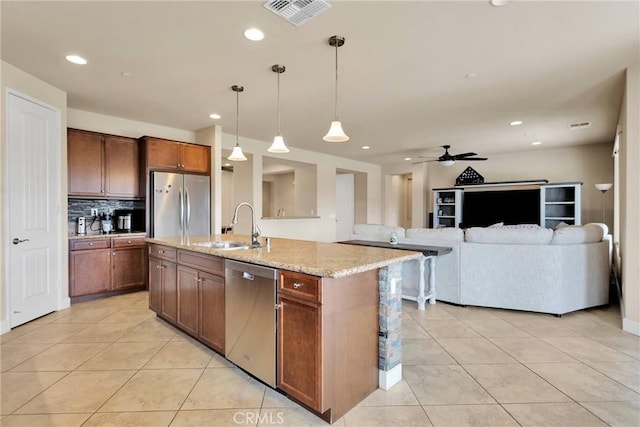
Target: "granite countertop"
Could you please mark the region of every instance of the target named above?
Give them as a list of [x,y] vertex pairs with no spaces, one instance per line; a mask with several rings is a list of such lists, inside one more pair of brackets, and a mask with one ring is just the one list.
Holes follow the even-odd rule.
[[73,233],[68,234],[68,240],[88,239],[99,238],[122,237],[126,236],[133,237],[146,237],[146,232],[112,232],[108,233],[96,232],[91,232],[83,235],[80,235]]
[[[179,237],[147,238],[147,242],[165,245],[177,248],[222,257],[228,259],[299,272],[322,277],[343,277],[405,261],[417,259],[422,255],[418,252],[351,245],[279,238],[272,237],[269,248],[262,246],[258,248],[234,250],[224,250],[198,246],[197,243],[216,241],[233,241],[250,242],[250,236],[244,235],[223,234],[225,235],[198,236],[185,239]],[[265,238],[261,236],[260,241],[264,243]]]

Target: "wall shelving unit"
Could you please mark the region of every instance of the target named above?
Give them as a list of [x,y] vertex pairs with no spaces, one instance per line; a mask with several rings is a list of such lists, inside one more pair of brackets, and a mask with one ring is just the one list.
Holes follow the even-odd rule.
[[463,189],[445,189],[443,190],[434,190],[433,228],[458,227],[462,220],[462,209]]
[[581,225],[581,194],[582,182],[570,182],[568,183],[546,184],[540,186],[540,195],[541,199],[540,204],[540,225],[547,228],[553,228],[561,222],[571,225]]

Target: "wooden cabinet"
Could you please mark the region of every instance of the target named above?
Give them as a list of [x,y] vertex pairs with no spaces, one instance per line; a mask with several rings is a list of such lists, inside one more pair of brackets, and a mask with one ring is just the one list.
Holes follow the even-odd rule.
[[444,190],[433,190],[433,228],[455,227],[459,227],[462,220],[462,211],[463,189],[448,189]]
[[140,198],[140,166],[138,142],[136,139],[98,133],[74,129],[67,129],[68,171],[68,189],[69,197],[90,197],[128,199]]
[[199,289],[200,279],[198,270],[192,268],[179,265],[177,272],[178,302],[177,321],[178,326],[185,330],[193,336],[197,336],[199,328]]
[[315,411],[328,422],[334,422],[378,387],[378,302],[377,269],[341,278],[322,278],[295,272],[280,270],[278,285],[278,307],[277,360],[278,372],[277,387],[290,397]]
[[91,132],[80,131],[73,129],[67,129],[67,156],[68,178],[68,192],[69,196],[91,196],[104,197],[103,177],[104,155],[102,140],[104,135]]
[[76,297],[106,292],[110,290],[111,278],[111,258],[110,239],[91,239],[91,241],[83,240],[70,242],[69,266],[70,284],[69,297]]
[[115,237],[111,239],[112,253],[112,283],[111,290],[121,290],[144,286],[146,282],[146,276],[147,256],[146,244],[143,237],[132,238],[126,237]]
[[225,346],[225,278],[204,272],[199,273],[200,279],[199,321],[199,331],[198,335],[201,341],[224,354]]
[[225,322],[224,259],[218,257],[152,244],[149,248],[149,276],[150,308],[162,317],[217,351],[224,353]]
[[322,353],[321,340],[322,336],[321,323],[321,305],[301,301],[288,297],[284,294],[279,296],[278,339],[278,387],[282,390],[302,403],[318,411],[323,412],[321,367],[322,363]]
[[143,288],[146,283],[146,244],[143,237],[97,237],[92,238],[73,240],[69,242],[70,252],[70,296],[75,297],[132,289]]
[[177,281],[177,249],[155,244],[149,244],[149,277],[150,309],[154,310],[158,315],[173,323],[177,321],[178,292]]
[[145,136],[142,139],[145,145],[146,159],[146,166],[148,170],[160,170],[178,172],[209,174],[211,169],[210,166],[211,157],[210,147],[206,146],[163,139]]

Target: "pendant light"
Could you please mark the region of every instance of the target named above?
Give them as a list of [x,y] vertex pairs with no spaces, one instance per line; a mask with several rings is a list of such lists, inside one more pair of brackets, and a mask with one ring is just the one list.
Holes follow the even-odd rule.
[[236,143],[231,154],[227,159],[231,161],[246,161],[247,159],[242,150],[239,144],[239,93],[245,91],[243,86],[234,85],[230,88],[236,93],[237,102],[236,115]]
[[285,66],[276,64],[271,67],[273,72],[277,73],[277,132],[274,138],[272,145],[268,148],[268,152],[275,153],[288,153],[290,150],[286,146],[283,138],[280,131],[280,74],[285,72]]
[[338,92],[338,47],[344,45],[345,41],[345,37],[335,36],[329,37],[329,45],[334,46],[335,48],[335,92],[334,115],[334,119],[327,134],[323,138],[323,140],[329,142],[344,142],[349,140],[349,136],[346,135],[342,128],[342,126],[337,114]]

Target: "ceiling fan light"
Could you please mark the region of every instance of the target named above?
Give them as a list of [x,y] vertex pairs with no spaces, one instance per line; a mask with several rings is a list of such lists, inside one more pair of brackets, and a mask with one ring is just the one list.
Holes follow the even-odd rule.
[[324,141],[329,142],[347,142],[350,138],[345,133],[342,128],[341,122],[338,120],[333,120],[331,124],[330,128],[328,132],[323,138]]
[[272,145],[269,147],[267,151],[273,153],[287,153],[290,151],[286,146],[283,138],[281,134],[279,132],[274,138]]
[[449,167],[455,164],[455,160],[444,160],[439,162],[442,166]]
[[239,145],[236,145],[233,149],[232,153],[231,154],[227,159],[231,161],[246,161],[247,159]]

